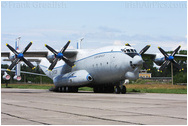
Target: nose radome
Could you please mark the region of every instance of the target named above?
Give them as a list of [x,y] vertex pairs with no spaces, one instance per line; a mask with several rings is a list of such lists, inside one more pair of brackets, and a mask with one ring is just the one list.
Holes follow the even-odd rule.
[[136,55],[136,56],[133,57],[132,64],[137,65],[135,66],[139,66],[143,64],[143,60],[142,60],[141,56]]

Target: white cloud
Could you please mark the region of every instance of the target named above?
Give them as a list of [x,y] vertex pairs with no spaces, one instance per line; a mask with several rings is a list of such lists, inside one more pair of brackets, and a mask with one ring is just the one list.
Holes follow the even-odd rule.
[[120,40],[115,40],[113,43],[113,45],[118,46],[123,46],[125,44]]
[[187,43],[183,41],[179,42],[173,41],[155,41],[157,42],[153,42],[152,45],[159,46],[162,48],[164,48],[164,50],[169,51],[175,50],[180,44],[181,46],[180,50],[187,50]]

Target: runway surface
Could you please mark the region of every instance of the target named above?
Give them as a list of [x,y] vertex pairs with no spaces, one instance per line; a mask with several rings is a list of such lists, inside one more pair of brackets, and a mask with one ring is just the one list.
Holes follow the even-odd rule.
[[145,93],[129,94],[97,94],[89,92],[71,93],[58,93],[50,92],[46,90],[28,89],[9,89],[1,88],[1,125],[33,125],[50,124],[57,125],[55,124],[67,125],[71,124],[72,125],[86,125],[84,124],[90,125],[97,124],[106,125],[135,125],[139,124],[160,125],[177,125],[181,124],[186,125],[187,123],[187,94],[149,94]]

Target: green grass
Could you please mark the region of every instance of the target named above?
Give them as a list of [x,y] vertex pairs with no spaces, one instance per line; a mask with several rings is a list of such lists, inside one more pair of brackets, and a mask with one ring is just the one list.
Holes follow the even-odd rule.
[[93,91],[93,88],[89,87],[80,87],[79,90],[86,91]]
[[148,93],[163,93],[178,94],[187,94],[187,89],[133,89],[129,88],[128,87],[127,92],[133,92]]
[[[53,84],[8,84],[8,88],[14,88],[27,89],[48,89],[54,86]],[[6,88],[6,85],[5,84],[1,84],[1,88]]]
[[148,93],[166,93],[181,94],[187,94],[187,86],[178,85],[164,84],[129,84],[125,87],[127,87],[127,92],[133,92]]
[[[187,86],[178,85],[164,84],[160,83],[154,84],[155,83],[147,84],[149,83],[145,84],[141,84],[135,83],[137,84],[130,84],[126,85],[127,88],[127,92],[131,92],[146,93],[164,93],[181,94],[187,94]],[[8,84],[9,89],[10,88],[14,88],[29,89],[49,89],[55,85],[51,84]],[[93,88],[87,87],[80,87],[79,90],[86,91],[93,91]],[[5,88],[6,87],[5,84],[1,84],[1,88]]]

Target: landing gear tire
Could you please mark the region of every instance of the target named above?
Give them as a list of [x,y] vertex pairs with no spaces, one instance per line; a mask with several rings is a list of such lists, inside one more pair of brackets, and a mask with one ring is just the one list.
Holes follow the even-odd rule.
[[71,92],[74,93],[78,92],[78,87],[68,87],[68,88],[67,92]]
[[106,85],[108,86],[97,86],[93,88],[94,93],[113,93],[114,91],[114,86],[110,86]]
[[121,87],[121,92],[122,94],[126,94],[126,88],[123,84]]
[[58,92],[59,92],[59,87],[51,87],[49,90],[49,91]]
[[98,87],[94,87],[93,89],[94,93],[99,93],[99,88]]
[[116,94],[120,94],[121,90],[119,86],[116,86],[115,91]]

